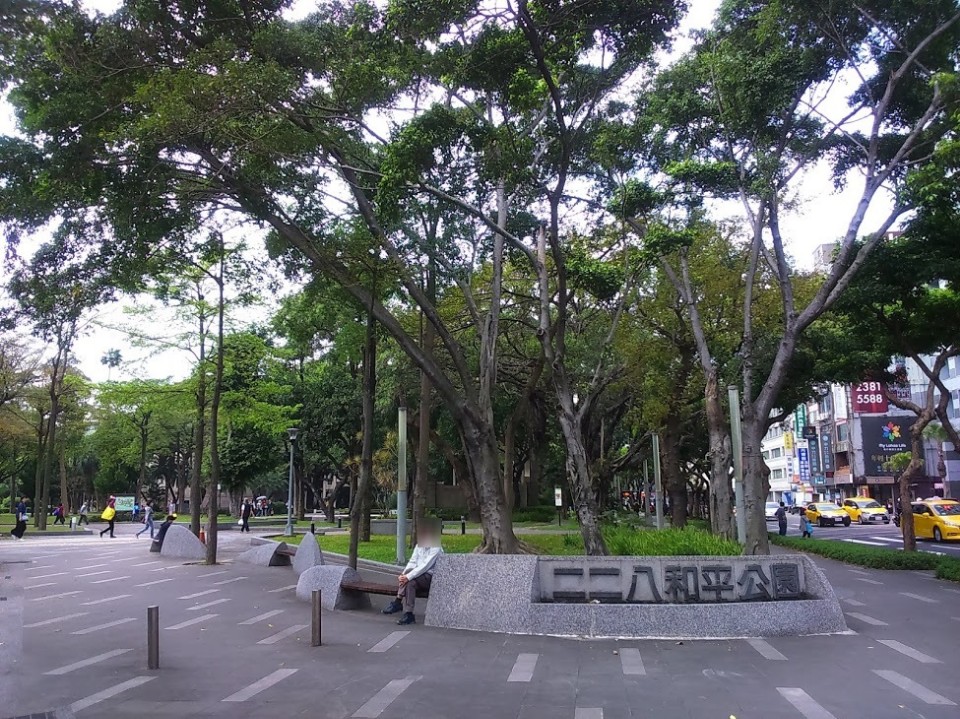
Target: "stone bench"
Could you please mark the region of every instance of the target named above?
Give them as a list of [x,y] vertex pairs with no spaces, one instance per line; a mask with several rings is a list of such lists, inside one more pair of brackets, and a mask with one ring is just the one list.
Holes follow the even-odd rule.
[[[369,595],[397,596],[397,585],[367,581],[355,570],[349,567],[340,565],[322,565],[306,569],[299,577],[296,592],[297,598],[303,601],[311,601],[313,590],[320,590],[322,606],[328,610],[339,609],[344,610],[365,609],[371,606]],[[421,598],[429,598],[429,593],[421,588],[416,595]]]

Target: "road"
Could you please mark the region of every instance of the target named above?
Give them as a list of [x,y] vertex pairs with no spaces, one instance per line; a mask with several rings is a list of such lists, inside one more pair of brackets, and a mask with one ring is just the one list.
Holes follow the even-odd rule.
[[[719,641],[622,641],[498,635],[434,629],[418,625],[402,628],[376,611],[323,613],[324,646],[310,647],[309,607],[294,598],[292,570],[231,563],[248,540],[230,532],[222,536],[224,564],[213,567],[183,563],[148,553],[146,539],[134,540],[123,526],[116,540],[85,537],[0,543],[0,668],[0,716],[63,710],[59,716],[162,717],[307,717],[333,719],[404,716],[417,718],[606,719],[644,718],[739,719],[957,719],[960,700],[956,661],[960,628],[960,588],[923,572],[894,572],[860,569],[817,558],[843,603],[852,632],[842,635]],[[161,670],[146,669],[145,632],[146,607],[159,604],[161,620]]]
[[[892,523],[885,524],[860,525],[855,523],[848,527],[840,525],[835,527],[814,527],[814,537],[843,541],[880,548],[902,549],[902,538],[899,527]],[[931,540],[918,540],[918,550],[960,558],[960,542],[950,542],[936,543]],[[799,515],[789,515],[788,526],[788,536],[800,536]],[[776,531],[777,523],[768,521],[767,524],[771,531]]]

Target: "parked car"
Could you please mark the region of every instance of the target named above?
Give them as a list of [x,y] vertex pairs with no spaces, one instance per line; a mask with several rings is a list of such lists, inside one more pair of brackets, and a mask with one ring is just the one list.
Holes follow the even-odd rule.
[[956,539],[960,541],[960,503],[953,500],[934,499],[936,500],[925,500],[911,504],[914,516],[915,533],[917,538],[930,538],[937,542]]
[[883,522],[884,524],[888,524],[890,520],[889,515],[884,507],[875,500],[868,497],[855,497],[844,500],[842,509],[849,515],[851,520],[862,524]]
[[777,521],[776,512],[779,508],[779,503],[775,502],[765,502],[765,517],[766,521]]
[[806,518],[812,523],[817,523],[820,527],[831,526],[835,526],[839,523],[849,527],[851,523],[851,517],[842,509],[834,503],[826,502],[809,503],[805,509]]

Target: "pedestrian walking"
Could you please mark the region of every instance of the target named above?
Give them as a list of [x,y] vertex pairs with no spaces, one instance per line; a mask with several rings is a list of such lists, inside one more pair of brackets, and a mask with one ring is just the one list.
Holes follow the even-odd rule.
[[778,522],[779,536],[786,536],[787,532],[787,514],[785,504],[782,500],[778,508],[775,513],[775,516]]
[[249,520],[254,510],[252,503],[246,498],[244,498],[240,511],[241,527],[241,532],[250,532],[249,524]]
[[89,511],[88,504],[85,500],[81,506],[78,513],[79,517],[77,525],[78,527],[85,523],[89,526],[88,511]]
[[150,533],[150,538],[154,539],[154,521],[153,517],[154,511],[151,503],[149,502],[143,506],[144,526],[136,535],[138,538],[149,529]]
[[65,525],[65,510],[62,502],[57,505],[54,511],[55,520],[54,521],[54,525],[58,524]]
[[168,503],[168,515],[174,515],[176,512],[176,501],[172,501]]
[[806,516],[805,511],[802,511],[800,517],[801,515],[800,527],[802,531],[802,538],[812,538],[813,526],[809,519]]
[[101,519],[107,522],[108,526],[100,532],[101,539],[108,531],[111,538],[115,538],[114,532],[114,528],[116,513],[115,505],[116,499],[114,496],[110,496],[106,506],[101,514]]
[[18,540],[22,540],[27,527],[27,505],[28,499],[24,496],[16,506],[15,511],[15,528],[10,532],[11,536]]
[[135,502],[133,509],[132,519],[135,523],[140,521],[140,516],[141,508],[139,504]]

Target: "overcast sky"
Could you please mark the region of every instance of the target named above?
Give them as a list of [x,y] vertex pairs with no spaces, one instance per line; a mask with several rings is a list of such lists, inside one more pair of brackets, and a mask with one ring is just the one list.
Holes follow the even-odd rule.
[[[124,365],[111,373],[113,379],[137,377],[171,377],[178,380],[190,371],[192,357],[186,352],[169,350],[160,352],[132,346],[128,335],[108,327],[137,325],[153,336],[168,333],[169,314],[159,313],[150,326],[143,327],[143,318],[130,318],[120,305],[100,308],[90,319],[87,333],[77,342],[76,357],[82,371],[95,381],[107,380],[109,370],[99,361],[108,349],[121,349]],[[812,265],[812,251],[822,243],[835,241],[844,232],[847,221],[857,201],[862,184],[857,177],[850,178],[846,191],[838,193],[833,191],[829,170],[825,167],[817,167],[806,173],[797,186],[797,203],[789,215],[783,218],[782,224],[790,252],[798,266],[808,268]],[[679,32],[673,53],[678,53],[690,45],[684,38],[690,30],[708,26],[721,0],[690,0],[690,11]],[[889,202],[877,199],[863,229],[868,232],[876,226],[889,207]],[[14,128],[11,108],[0,100],[0,133],[9,134]],[[732,205],[714,208],[718,217],[739,218],[738,207]],[[264,320],[269,314],[267,306],[244,313],[244,320]],[[117,6],[117,2],[98,0],[85,4],[106,12]],[[312,6],[310,2],[298,2],[290,15],[306,15]],[[0,276],[0,282],[4,281],[8,270],[5,266]],[[24,249],[30,247],[32,243],[24,243]]]

